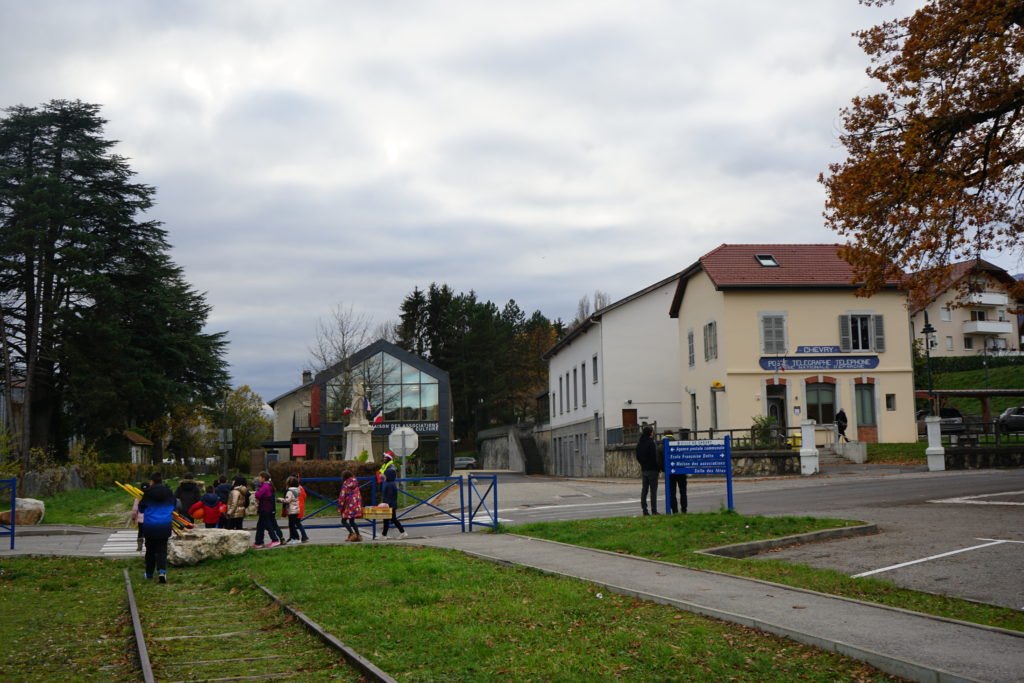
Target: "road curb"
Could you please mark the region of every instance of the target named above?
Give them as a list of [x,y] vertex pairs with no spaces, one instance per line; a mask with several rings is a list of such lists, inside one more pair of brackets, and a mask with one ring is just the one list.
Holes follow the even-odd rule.
[[876,524],[871,523],[848,527],[842,527],[786,536],[770,539],[719,546],[695,551],[700,554],[714,555],[735,558],[745,558],[765,551],[799,544],[874,534],[878,533],[878,528]]

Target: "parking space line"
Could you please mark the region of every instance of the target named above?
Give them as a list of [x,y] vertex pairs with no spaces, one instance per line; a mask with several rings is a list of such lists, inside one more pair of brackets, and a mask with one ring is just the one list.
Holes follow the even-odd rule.
[[1000,496],[1019,495],[1024,494],[1024,491],[1011,491],[1007,492],[995,493],[950,498],[945,499],[930,500],[926,502],[932,503],[988,505],[1006,505],[1023,506],[1024,502],[996,501],[986,501],[978,499]]
[[1001,544],[1007,541],[996,540],[991,542],[979,545],[943,553],[919,559],[857,574],[852,576],[852,578],[859,578],[876,574],[887,571],[929,561],[936,559],[961,553],[986,547]]

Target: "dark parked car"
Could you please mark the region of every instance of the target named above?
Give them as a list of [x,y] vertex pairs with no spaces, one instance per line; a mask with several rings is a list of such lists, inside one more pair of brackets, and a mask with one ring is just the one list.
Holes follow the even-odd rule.
[[1003,433],[1018,432],[1024,432],[1024,406],[1018,406],[1006,409],[996,420],[998,430]]
[[[965,431],[964,419],[962,413],[956,408],[944,407],[939,410],[940,424],[940,434],[958,434]],[[930,416],[930,412],[926,410],[920,410],[916,415],[919,435],[926,435],[926,427],[925,418]]]
[[477,465],[475,458],[471,457],[455,457],[453,463],[454,469],[476,469]]

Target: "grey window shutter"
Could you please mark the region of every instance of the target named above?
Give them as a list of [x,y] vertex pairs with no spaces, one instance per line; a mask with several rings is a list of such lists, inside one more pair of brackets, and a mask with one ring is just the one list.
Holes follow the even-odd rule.
[[849,315],[839,315],[839,327],[840,347],[841,351],[848,352],[851,350],[851,324]]
[[884,315],[874,315],[873,318],[874,328],[873,333],[873,349],[877,352],[885,352]]

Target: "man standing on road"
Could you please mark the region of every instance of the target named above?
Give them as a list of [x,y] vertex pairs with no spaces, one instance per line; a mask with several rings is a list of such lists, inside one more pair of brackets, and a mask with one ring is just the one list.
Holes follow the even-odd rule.
[[[668,479],[669,491],[669,504],[672,513],[686,513],[688,505],[687,494],[687,475],[683,474],[675,474],[665,473]],[[675,438],[671,432],[666,432],[662,437],[672,442]]]
[[[654,514],[659,514],[657,508],[657,495],[659,475],[659,467],[656,444],[652,437],[653,429],[650,425],[645,425],[636,448],[636,458],[640,466],[642,479],[641,504],[643,515]],[[651,512],[648,512],[647,497],[650,491],[651,507]]]

